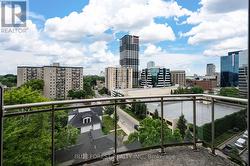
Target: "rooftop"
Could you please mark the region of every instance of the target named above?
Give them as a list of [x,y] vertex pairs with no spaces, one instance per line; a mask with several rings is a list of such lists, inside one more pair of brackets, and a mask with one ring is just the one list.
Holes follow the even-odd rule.
[[[217,166],[221,165],[228,166],[234,166],[238,165],[228,160],[219,156],[214,156],[210,154],[208,150],[204,148],[199,146],[197,151],[195,151],[190,147],[192,146],[182,146],[178,147],[169,147],[165,148],[165,150],[166,154],[162,155],[159,153],[160,149],[157,149],[145,151],[134,153],[125,154],[120,156],[118,156],[119,165],[122,166],[130,166],[134,165],[141,166],[154,166],[158,165],[179,166]],[[100,161],[88,164],[88,165],[95,166],[108,166],[112,165],[113,158],[109,158]]]

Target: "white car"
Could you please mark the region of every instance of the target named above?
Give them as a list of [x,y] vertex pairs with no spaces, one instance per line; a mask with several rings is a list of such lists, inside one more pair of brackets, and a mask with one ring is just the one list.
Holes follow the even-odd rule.
[[248,131],[246,130],[243,134],[243,138],[248,139]]
[[246,140],[242,138],[240,138],[235,142],[235,146],[239,148],[239,149],[243,149],[246,145]]

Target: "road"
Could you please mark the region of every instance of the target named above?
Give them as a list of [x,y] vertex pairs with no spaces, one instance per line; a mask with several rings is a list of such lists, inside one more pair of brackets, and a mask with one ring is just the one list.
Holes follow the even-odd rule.
[[[136,131],[134,128],[134,125],[139,125],[139,121],[134,118],[124,111],[118,107],[117,108],[117,114],[119,117],[118,124],[127,135],[128,135]],[[97,90],[95,90],[96,98],[101,98],[105,97],[106,98],[111,96],[105,95],[100,95]]]
[[134,125],[139,125],[139,121],[132,117],[124,111],[118,107],[117,108],[117,114],[119,117],[118,125],[122,128],[124,132],[128,135],[136,131],[134,128]]

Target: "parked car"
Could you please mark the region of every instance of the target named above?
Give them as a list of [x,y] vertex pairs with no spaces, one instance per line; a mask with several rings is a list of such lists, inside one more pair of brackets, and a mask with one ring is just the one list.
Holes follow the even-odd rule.
[[139,128],[139,125],[134,125],[134,130],[135,128],[138,132]]
[[246,140],[242,138],[240,138],[235,142],[235,146],[239,149],[244,149],[246,145]]
[[243,136],[242,137],[247,140],[248,138],[248,131],[246,130],[243,134]]
[[231,153],[234,149],[234,147],[232,145],[228,144],[222,149],[222,152],[227,155]]

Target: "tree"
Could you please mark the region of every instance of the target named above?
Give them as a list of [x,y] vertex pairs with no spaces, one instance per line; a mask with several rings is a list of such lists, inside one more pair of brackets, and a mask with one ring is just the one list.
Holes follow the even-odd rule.
[[[51,150],[51,113],[39,113],[35,114],[13,117],[5,119],[4,132],[4,165],[9,166],[16,165],[18,162],[18,165],[32,166],[35,165],[44,165],[46,166],[51,164],[50,160]],[[68,115],[66,111],[55,112],[55,145],[56,149],[58,149],[75,143],[79,132],[77,129],[67,125],[67,121]],[[4,101],[6,105],[13,104],[19,104],[50,101],[41,95],[40,91],[34,90],[30,87],[26,86],[21,86],[23,87],[13,89],[5,92],[4,97]],[[14,110],[17,111],[24,111],[22,110]],[[46,107],[42,107],[45,109]]]
[[[146,117],[147,107],[145,103],[132,103],[131,106],[131,111],[140,119],[144,119]],[[134,99],[133,101],[135,101]]]
[[73,99],[81,99],[86,98],[86,94],[84,90],[69,90],[68,93],[68,97],[71,97]]
[[201,87],[197,86],[193,86],[195,87],[191,87],[190,89],[186,87],[187,88],[181,88],[179,87],[178,89],[174,90],[174,94],[192,94],[190,93],[195,94],[199,94],[204,92],[204,91]]
[[36,79],[32,79],[34,80],[31,80],[22,85],[23,86],[25,87],[29,87],[33,89],[33,90],[37,90],[41,92],[43,91],[44,85],[44,81],[42,80]]
[[187,141],[191,141],[193,138],[192,134],[190,130],[191,129],[187,129],[185,132],[184,140]]
[[186,124],[187,122],[183,114],[179,117],[177,124],[177,127],[180,131],[180,133],[182,137],[183,138],[184,138],[186,129],[187,129],[187,125]]
[[223,96],[232,97],[239,97],[239,90],[237,88],[233,87],[224,87],[220,89],[219,95]]
[[0,83],[8,87],[12,87],[16,86],[17,82],[17,76],[12,74],[8,74],[6,75],[0,76]]
[[108,114],[110,117],[114,112],[114,107],[112,106],[109,106],[105,107],[105,114]]
[[92,88],[90,83],[88,82],[84,82],[83,89],[83,90],[85,94],[85,98],[93,98],[91,97],[95,96],[95,94]]
[[96,86],[96,81],[99,80],[104,82],[106,80],[104,79],[106,78],[95,75],[90,75],[88,76],[84,76],[83,81],[83,82],[87,83],[92,87]]
[[[140,122],[140,126],[137,132],[133,133],[131,134],[133,135],[129,135],[127,143],[131,143],[137,140],[145,147],[150,146],[159,145],[161,142],[161,121],[158,119],[153,119],[148,117],[141,121]],[[181,141],[182,139],[180,134],[178,130],[175,130],[172,134],[172,130],[168,128],[167,124],[164,121],[163,126],[163,131],[164,143],[177,142]]]
[[102,95],[104,94],[108,94],[108,89],[104,87],[102,89],[98,90],[98,93]]
[[191,88],[191,92],[194,94],[202,94],[204,91],[201,87],[197,86],[195,86]]
[[153,115],[153,119],[158,119],[159,117],[158,110],[156,108]]

